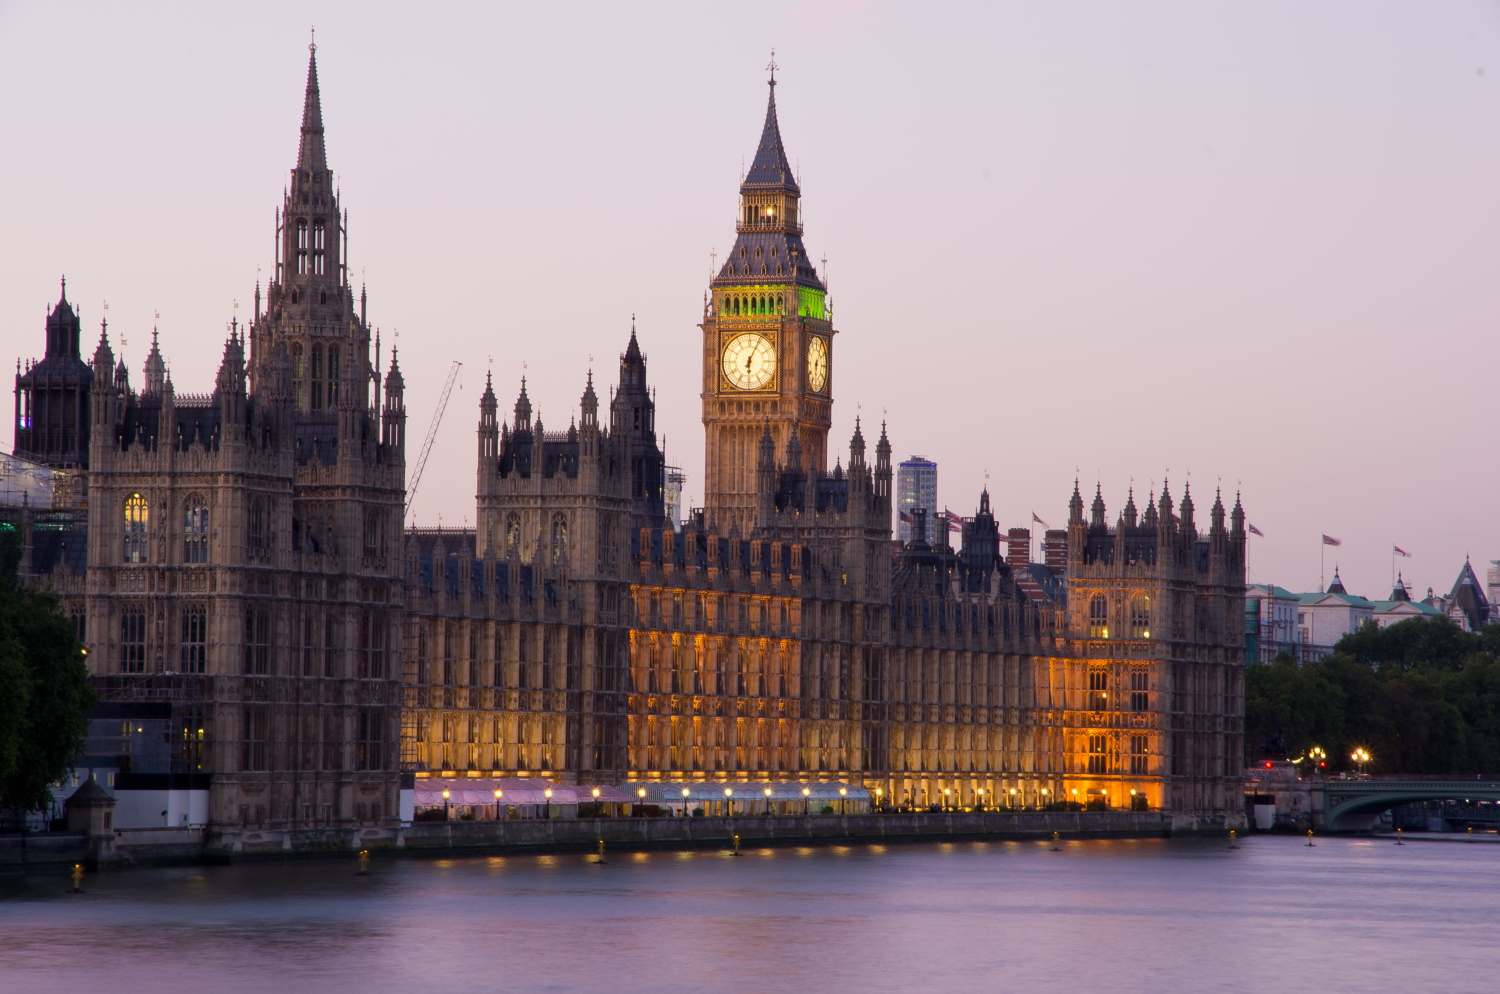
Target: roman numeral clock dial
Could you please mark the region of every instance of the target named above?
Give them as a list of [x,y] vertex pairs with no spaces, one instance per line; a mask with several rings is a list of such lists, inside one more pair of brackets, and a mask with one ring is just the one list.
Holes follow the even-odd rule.
[[806,362],[808,387],[815,393],[823,393],[827,385],[828,369],[828,348],[823,338],[814,335],[808,342]]
[[722,369],[727,380],[739,390],[757,390],[763,388],[771,379],[775,371],[775,351],[770,341],[762,335],[749,333],[736,336],[725,347],[722,358]]

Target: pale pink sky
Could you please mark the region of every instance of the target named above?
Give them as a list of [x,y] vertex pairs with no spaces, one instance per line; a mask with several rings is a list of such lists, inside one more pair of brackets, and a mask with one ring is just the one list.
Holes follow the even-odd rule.
[[[971,514],[986,473],[1002,524],[1063,523],[1076,466],[1088,491],[1099,478],[1113,520],[1133,476],[1140,497],[1169,469],[1175,498],[1190,470],[1202,522],[1217,479],[1242,487],[1252,523],[1251,578],[1305,590],[1317,585],[1320,532],[1344,540],[1331,554],[1352,591],[1387,596],[1392,542],[1415,554],[1400,564],[1417,591],[1449,589],[1465,555],[1500,558],[1496,398],[1500,249],[1500,9],[1484,3],[766,3],[753,4],[436,6],[304,3],[144,5],[0,3],[0,363],[40,354],[43,316],[65,272],[93,350],[103,300],[137,384],[155,309],[178,391],[208,391],[236,299],[246,316],[258,269],[271,269],[273,212],[295,155],[310,23],[315,23],[329,155],[351,215],[351,268],[368,279],[371,318],[387,340],[400,328],[413,462],[451,358],[466,363],[413,511],[422,524],[472,521],[476,406],[490,358],[505,408],[527,363],[531,395],[549,425],[562,427],[576,407],[589,361],[608,379],[636,313],[669,450],[702,501],[698,322],[712,251],[731,245],[739,169],[759,138],[769,49],[777,49],[782,136],[801,173],[809,251],[827,258],[836,318],[834,436],[844,449],[856,412],[888,417],[898,458],[918,452],[939,462],[939,503]],[[14,412],[6,399],[0,446],[9,450]]]

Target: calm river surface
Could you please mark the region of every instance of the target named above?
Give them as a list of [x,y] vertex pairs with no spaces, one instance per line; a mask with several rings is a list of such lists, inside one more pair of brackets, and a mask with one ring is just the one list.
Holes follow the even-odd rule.
[[1313,849],[1289,837],[1252,837],[1230,852],[1221,840],[1066,841],[1058,853],[1037,842],[749,850],[741,858],[705,851],[614,855],[602,867],[579,855],[376,862],[365,878],[349,862],[149,870],[89,876],[85,895],[69,895],[64,877],[0,878],[0,990],[11,991],[449,991],[1114,991],[1188,992],[1211,991],[1493,991],[1500,987],[1500,845],[1321,838]]

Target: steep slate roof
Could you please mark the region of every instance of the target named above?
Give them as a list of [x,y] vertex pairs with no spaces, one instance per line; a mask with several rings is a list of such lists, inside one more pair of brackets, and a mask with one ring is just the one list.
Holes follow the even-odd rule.
[[797,184],[786,156],[779,129],[774,96],[775,81],[773,76],[770,82],[770,96],[763,131],[755,157],[742,183],[742,190],[746,192],[778,189],[800,196],[800,189]]
[[1490,613],[1490,605],[1481,585],[1473,571],[1467,556],[1464,564],[1449,596],[1465,614],[1472,630],[1477,631],[1489,621]]
[[322,171],[327,169],[325,144],[315,52],[315,45],[310,45],[310,54],[298,159],[298,169],[314,171]]

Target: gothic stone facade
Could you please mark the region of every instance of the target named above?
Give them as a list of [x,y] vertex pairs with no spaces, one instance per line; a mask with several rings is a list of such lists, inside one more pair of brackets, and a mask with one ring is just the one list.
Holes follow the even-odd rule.
[[276,275],[246,334],[232,332],[212,395],[177,398],[155,349],[137,394],[103,336],[91,370],[86,577],[69,571],[56,553],[44,564],[87,622],[92,670],[106,698],[173,702],[175,764],[213,773],[213,833],[225,848],[394,831],[399,772],[543,776],[579,783],[648,779],[843,779],[867,785],[893,804],[1138,804],[1168,810],[1180,827],[1237,824],[1243,673],[1237,626],[1243,592],[1244,514],[1215,500],[1207,533],[1198,531],[1188,494],[1175,510],[1165,492],[1138,517],[1132,498],[1113,526],[1098,494],[1087,523],[1076,487],[1066,536],[1050,536],[1047,566],[1000,554],[1000,532],[984,492],[955,552],[944,539],[892,548],[892,452],[883,426],[871,461],[861,427],[828,469],[836,331],[825,286],[801,242],[800,193],[783,148],[773,99],[743,187],[735,246],[708,288],[701,325],[706,502],[680,526],[666,519],[648,363],[633,329],[603,413],[589,373],[577,423],[549,432],[522,388],[510,421],[501,424],[492,383],[479,403],[475,528],[399,530],[405,465],[402,383],[394,358],[383,382],[368,325],[347,281],[345,225],[326,163],[315,65],[310,64],[298,161],[277,226]]

